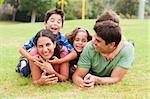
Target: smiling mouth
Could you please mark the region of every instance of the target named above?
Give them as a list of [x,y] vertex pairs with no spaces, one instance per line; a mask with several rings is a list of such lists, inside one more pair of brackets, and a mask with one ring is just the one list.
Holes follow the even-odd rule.
[[50,29],[56,31],[58,29],[56,28],[52,28]]

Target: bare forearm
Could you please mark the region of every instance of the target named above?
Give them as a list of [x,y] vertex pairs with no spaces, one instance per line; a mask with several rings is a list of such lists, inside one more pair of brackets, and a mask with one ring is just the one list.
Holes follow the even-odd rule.
[[32,60],[32,57],[24,48],[20,47],[19,50],[20,53],[29,60]]
[[43,84],[40,78],[39,80],[35,80],[33,81],[32,79],[32,83],[35,85],[44,85],[44,82]]
[[111,84],[119,82],[121,79],[120,79],[116,77],[99,77],[95,76],[95,83],[98,84]]
[[73,82],[77,85],[80,86],[83,82],[83,78],[77,75],[73,75],[72,78]]
[[54,76],[57,76],[59,80],[60,81],[64,81],[68,80],[68,77],[64,75],[60,74],[55,71],[52,73],[56,75]]
[[76,58],[77,58],[77,54],[73,49],[73,51],[69,53],[69,54],[64,57],[60,59],[59,58],[60,63],[68,62]]

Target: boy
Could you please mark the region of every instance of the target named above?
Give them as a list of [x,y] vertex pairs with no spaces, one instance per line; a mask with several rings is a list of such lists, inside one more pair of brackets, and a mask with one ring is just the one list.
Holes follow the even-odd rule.
[[[71,55],[66,57],[68,59],[67,57],[73,56],[73,58],[77,56],[76,52],[74,51],[72,46],[64,36],[59,32],[63,27],[64,19],[64,15],[63,11],[56,9],[55,10],[49,11],[47,12],[44,20],[44,24],[45,28],[51,30],[54,34],[57,40],[58,45],[62,46],[60,45],[62,45],[66,47],[70,53],[67,55]],[[30,40],[25,43],[24,46],[19,48],[19,52],[26,58],[21,58],[19,63],[16,68],[16,72],[18,72],[22,74],[23,76],[27,77],[30,73],[30,69],[29,65],[28,60],[32,61],[36,61],[36,58],[30,55],[28,51],[30,49],[34,46],[33,39],[34,41],[35,36],[33,36]]]

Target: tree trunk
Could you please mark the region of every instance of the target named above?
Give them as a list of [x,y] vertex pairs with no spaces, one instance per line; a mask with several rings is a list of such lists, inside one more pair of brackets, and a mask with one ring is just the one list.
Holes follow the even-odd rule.
[[35,23],[36,17],[36,9],[33,8],[32,10],[31,23]]
[[16,8],[13,8],[12,19],[12,21],[16,21],[15,20],[17,9]]

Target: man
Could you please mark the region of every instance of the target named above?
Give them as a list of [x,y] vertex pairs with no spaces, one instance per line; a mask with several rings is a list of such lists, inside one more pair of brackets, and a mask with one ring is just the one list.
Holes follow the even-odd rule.
[[94,29],[96,33],[93,38],[93,40],[88,43],[84,49],[79,59],[78,63],[78,67],[73,76],[72,77],[74,83],[83,88],[93,88],[95,84],[110,84],[119,82],[124,77],[131,65],[134,59],[134,47],[128,42],[124,42],[124,44],[123,48],[121,48],[117,55],[111,60],[108,60],[104,57],[106,56],[113,52],[117,47],[119,43],[121,40],[121,30],[119,24],[116,23],[110,20],[106,21],[98,22],[96,22],[94,26]]

